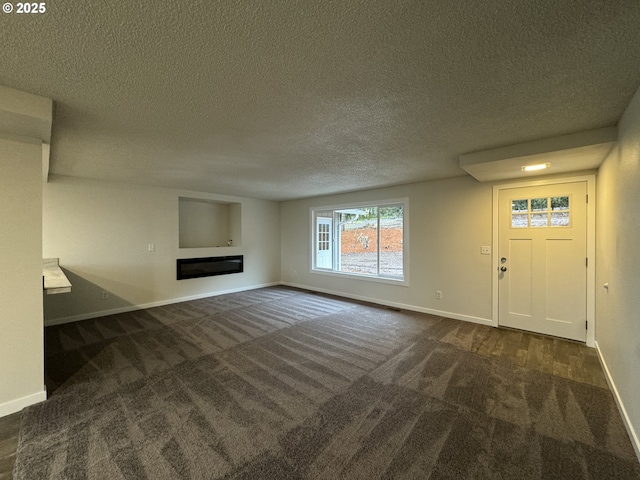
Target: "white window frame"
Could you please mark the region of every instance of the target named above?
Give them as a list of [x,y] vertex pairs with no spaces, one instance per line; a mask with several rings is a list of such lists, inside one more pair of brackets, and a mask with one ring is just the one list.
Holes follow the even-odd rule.
[[[310,272],[316,274],[350,278],[383,283],[408,286],[409,281],[409,201],[407,197],[390,199],[322,206],[313,206],[309,208],[310,228]],[[366,207],[374,207],[381,208],[394,205],[402,205],[403,209],[403,276],[401,277],[343,272],[337,270],[337,259],[339,255],[336,238],[338,233],[339,224],[336,220],[336,210],[354,209]],[[332,230],[330,238],[334,258],[331,269],[316,267],[316,252],[317,230],[316,212],[332,211]],[[378,262],[380,253],[379,242],[378,243]]]

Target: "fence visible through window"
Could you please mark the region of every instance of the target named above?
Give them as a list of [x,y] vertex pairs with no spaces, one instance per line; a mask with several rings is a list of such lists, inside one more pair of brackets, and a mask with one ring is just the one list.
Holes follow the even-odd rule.
[[569,196],[555,196],[553,197],[548,197],[524,199],[515,199],[511,201],[511,228],[517,228],[565,227],[570,227],[570,200]]

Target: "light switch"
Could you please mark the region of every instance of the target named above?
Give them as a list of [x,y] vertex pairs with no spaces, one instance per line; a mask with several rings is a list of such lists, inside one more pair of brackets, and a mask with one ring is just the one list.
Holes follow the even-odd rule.
[[148,245],[148,252],[154,252],[155,250],[155,244],[151,243],[149,244]]
[[489,246],[481,246],[481,254],[484,255],[490,255],[491,253],[491,247]]

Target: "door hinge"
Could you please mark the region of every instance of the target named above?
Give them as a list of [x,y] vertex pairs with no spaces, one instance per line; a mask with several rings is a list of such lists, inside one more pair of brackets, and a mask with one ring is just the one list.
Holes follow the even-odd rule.
[[588,330],[588,321],[585,321],[585,329]]
[[588,204],[589,199],[589,195],[587,193],[586,198],[586,203]]
[[586,259],[586,265],[588,268],[588,256]]

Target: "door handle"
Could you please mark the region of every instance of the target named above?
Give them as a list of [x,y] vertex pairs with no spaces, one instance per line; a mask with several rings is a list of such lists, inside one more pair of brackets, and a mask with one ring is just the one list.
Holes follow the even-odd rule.
[[502,266],[498,269],[502,272],[506,272],[507,271],[507,267],[506,266]]

